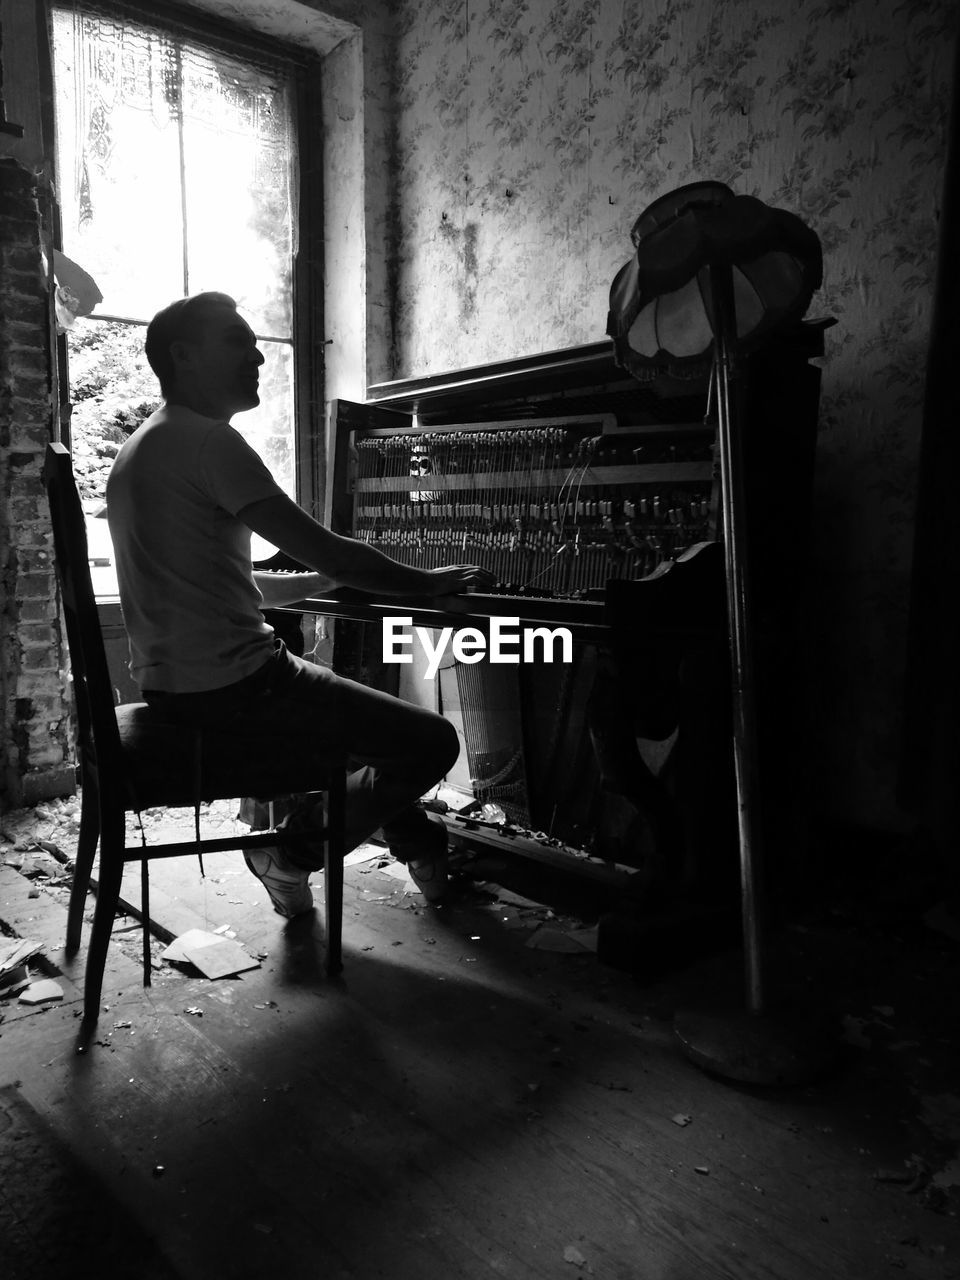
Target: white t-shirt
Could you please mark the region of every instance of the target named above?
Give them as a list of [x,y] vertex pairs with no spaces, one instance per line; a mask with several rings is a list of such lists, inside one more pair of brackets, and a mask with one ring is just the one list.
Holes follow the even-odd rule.
[[184,693],[217,689],[251,675],[273,652],[273,633],[260,614],[262,598],[252,576],[249,529],[235,514],[250,503],[283,493],[264,463],[233,427],[178,405],[166,405],[151,416],[121,447],[111,470],[106,489],[108,519],[114,546],[122,610],[130,642],[130,670],[142,689]]

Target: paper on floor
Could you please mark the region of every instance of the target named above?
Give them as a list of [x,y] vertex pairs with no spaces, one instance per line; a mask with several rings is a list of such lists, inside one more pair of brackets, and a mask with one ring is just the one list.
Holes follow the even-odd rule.
[[227,938],[219,937],[211,942],[194,943],[184,947],[184,951],[189,962],[196,966],[207,978],[214,979],[234,975],[250,969],[260,967],[260,962],[249,955],[239,943]]
[[192,929],[180,935],[161,953],[161,958],[174,962],[194,964],[208,978],[226,977],[259,966],[259,961],[249,955],[239,943],[206,930]]
[[196,928],[182,933],[161,952],[161,958],[179,963],[188,962],[184,947],[195,943],[202,945],[204,941],[209,942],[219,941],[219,936],[212,932]]
[[20,1004],[36,1004],[63,999],[63,989],[58,983],[50,979],[43,979],[32,983],[20,994],[19,999]]
[[344,857],[344,866],[350,866],[380,858],[385,856],[386,851],[382,847],[366,844],[361,844]]

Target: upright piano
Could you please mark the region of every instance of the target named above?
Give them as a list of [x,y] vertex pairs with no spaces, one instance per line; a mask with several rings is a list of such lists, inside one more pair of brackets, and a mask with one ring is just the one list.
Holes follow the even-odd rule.
[[[619,369],[607,342],[371,387],[365,403],[333,401],[327,421],[325,519],[330,526],[409,564],[481,563],[497,575],[494,589],[447,602],[380,600],[344,590],[301,606],[334,621],[333,666],[341,673],[396,693],[398,668],[381,662],[381,619],[404,616],[421,626],[484,627],[493,616],[519,618],[521,625],[567,627],[576,641],[572,663],[454,664],[438,672],[438,707],[462,732],[467,766],[460,779],[468,818],[446,818],[456,834],[564,865],[581,874],[649,883],[652,868],[659,878],[714,894],[735,879],[736,828],[731,766],[725,608],[715,438],[708,370],[680,379],[665,374],[642,384]],[[779,813],[804,749],[790,714],[795,701],[797,619],[810,521],[823,333],[830,321],[804,321],[740,360],[737,382],[745,433],[749,552],[761,639],[761,716],[772,814]],[[505,815],[506,824],[484,820],[484,812]]]

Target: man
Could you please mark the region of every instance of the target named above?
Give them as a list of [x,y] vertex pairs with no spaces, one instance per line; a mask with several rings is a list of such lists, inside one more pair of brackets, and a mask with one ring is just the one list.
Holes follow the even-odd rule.
[[[431,822],[415,802],[451,768],[460,750],[455,730],[442,717],[340,677],[290,654],[262,618],[261,607],[291,603],[340,585],[381,595],[441,597],[488,584],[492,576],[476,565],[456,565],[427,571],[399,564],[368,545],[335,534],[311,518],[280,489],[264,463],[229,423],[234,414],[259,405],[258,380],[263,359],[253,332],[227,294],[205,293],[175,302],[157,314],[147,328],[146,353],[166,402],[122,445],[107,483],[107,506],[133,672],[149,705],[180,722],[286,734],[293,745],[346,754],[354,767],[347,782],[346,843],[350,849],[381,827],[394,857],[405,863],[429,902],[440,900],[446,885],[446,834],[442,824]],[[251,852],[245,858],[280,914],[291,917],[313,906],[307,878],[319,862],[291,841],[285,847]],[[282,575],[253,572],[250,555],[251,530],[313,570]],[[286,821],[291,831],[308,823],[308,816],[297,812]]]

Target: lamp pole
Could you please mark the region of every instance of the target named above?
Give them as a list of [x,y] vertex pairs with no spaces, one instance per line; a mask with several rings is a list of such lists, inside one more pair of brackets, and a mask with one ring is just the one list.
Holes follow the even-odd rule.
[[733,742],[740,851],[742,926],[746,992],[745,1009],[677,1010],[673,1027],[687,1056],[702,1068],[724,1077],[756,1084],[802,1083],[825,1071],[835,1058],[832,1034],[821,1015],[780,1003],[775,1010],[769,1009],[764,986],[764,947],[761,886],[761,828],[753,641],[751,623],[742,424],[733,385],[733,361],[736,330],[732,269],[728,263],[709,263],[708,276],[715,359],[714,367],[721,471],[721,495],[732,696]]
[[733,346],[737,337],[732,272],[729,262],[711,263],[708,269],[713,317],[724,553],[732,695],[734,763],[738,817],[741,903],[747,1009],[754,1014],[763,1014],[765,1005],[761,905],[762,845],[759,800],[757,724],[747,536],[742,426],[733,389]]

